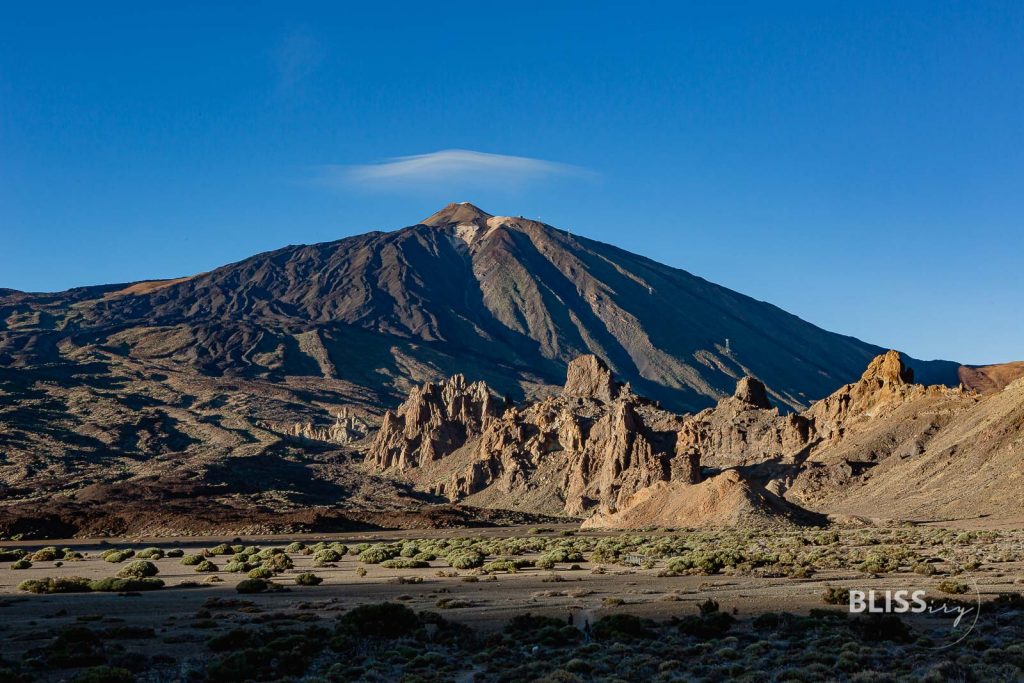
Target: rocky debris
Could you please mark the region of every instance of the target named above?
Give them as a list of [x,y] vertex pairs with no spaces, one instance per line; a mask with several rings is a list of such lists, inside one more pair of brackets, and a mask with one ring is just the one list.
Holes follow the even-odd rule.
[[479,436],[489,421],[503,412],[504,402],[495,397],[483,381],[467,384],[464,375],[457,374],[440,384],[428,382],[413,390],[407,399],[395,412],[387,411],[368,453],[368,459],[378,471],[394,468],[404,470],[441,458],[463,445],[470,437]]
[[599,358],[592,354],[587,354],[571,360],[568,366],[566,380],[561,395],[568,397],[597,399],[609,404],[617,395],[617,386],[607,365]]

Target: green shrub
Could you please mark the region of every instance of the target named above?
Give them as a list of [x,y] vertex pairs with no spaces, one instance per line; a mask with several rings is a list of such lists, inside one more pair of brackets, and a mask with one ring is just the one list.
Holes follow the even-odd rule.
[[337,551],[327,548],[318,551],[314,554],[313,565],[317,567],[323,567],[341,560],[341,556]]
[[849,589],[826,586],[821,599],[827,604],[834,605],[844,605],[849,603]]
[[239,573],[248,572],[256,567],[251,563],[236,558],[237,556],[231,560],[224,566],[224,570],[233,573]]
[[32,554],[30,559],[34,562],[38,562],[53,561],[61,558],[64,555],[54,547],[47,547],[37,550]]
[[303,586],[316,586],[323,582],[323,579],[315,574],[310,572],[298,574],[295,578],[295,584]]
[[378,564],[395,557],[399,554],[395,549],[387,546],[380,545],[376,545],[362,552],[359,556],[359,561],[366,564]]
[[18,560],[11,565],[11,570],[17,570],[28,569],[32,567],[32,562],[27,559],[23,558]]
[[270,587],[270,582],[262,578],[250,578],[242,581],[236,586],[236,592],[241,593],[248,594],[264,592]]
[[193,566],[198,565],[204,561],[204,558],[200,555],[191,554],[187,554],[182,556],[180,560],[180,564],[187,566]]
[[39,594],[68,593],[75,593],[88,592],[91,590],[89,580],[81,577],[61,577],[53,579],[48,577],[42,579],[22,581],[18,586],[18,590]]
[[223,543],[214,547],[209,550],[209,554],[212,556],[225,555],[234,555],[235,551],[233,547],[225,543]]
[[259,566],[248,572],[248,577],[252,579],[269,579],[274,576],[274,572],[270,569],[264,566]]
[[0,562],[5,562],[16,561],[23,558],[27,554],[25,551],[18,549],[14,549],[0,548]]
[[293,560],[286,554],[280,553],[271,555],[263,560],[262,566],[274,573],[280,573],[285,571],[294,567]]
[[493,572],[504,571],[510,573],[515,573],[520,569],[534,565],[533,561],[521,558],[517,559],[511,558],[504,558],[495,560],[486,564],[482,567],[484,571],[489,573]]
[[214,572],[219,571],[218,566],[211,561],[206,559],[204,559],[195,566],[195,571],[199,573],[210,572]]
[[426,568],[430,566],[428,562],[413,559],[405,557],[399,557],[381,562],[380,566],[390,569],[407,569]]
[[160,548],[156,547],[150,547],[138,552],[137,557],[141,559],[158,560],[164,557],[165,555],[164,551]]
[[958,595],[967,593],[970,589],[966,583],[952,580],[946,580],[939,583],[938,589],[944,593]]
[[120,563],[129,559],[135,555],[134,551],[130,549],[124,549],[120,550],[116,549],[112,549],[106,551],[101,554],[101,559],[111,563]]
[[147,560],[135,560],[125,566],[115,575],[120,578],[141,578],[154,576],[160,572],[155,564]]
[[485,557],[481,553],[471,550],[458,550],[448,555],[446,559],[451,568],[463,570],[482,567],[484,563]]
[[127,578],[110,577],[89,582],[90,590],[100,592],[129,592],[155,590],[161,588],[165,585],[161,579],[153,577],[135,578]]
[[305,550],[307,546],[301,542],[294,542],[285,547],[286,552],[291,553],[299,553]]
[[166,556],[170,558],[179,558],[184,556],[184,550],[179,548],[175,549],[167,550]]

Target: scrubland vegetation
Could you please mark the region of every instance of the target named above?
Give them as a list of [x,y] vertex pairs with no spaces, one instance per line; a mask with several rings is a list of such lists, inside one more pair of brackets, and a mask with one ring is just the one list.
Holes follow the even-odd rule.
[[[1024,561],[1024,532],[967,532],[914,528],[797,532],[652,530],[640,533],[582,535],[541,529],[519,536],[474,535],[360,543],[282,541],[264,545],[228,543],[182,548],[123,546],[85,553],[60,548],[0,549],[2,561],[28,566],[10,574],[24,602],[0,602],[0,617],[12,614],[22,605],[56,594],[103,593],[127,595],[224,584],[199,611],[158,615],[165,628],[120,625],[116,613],[72,621],[35,621],[25,634],[0,627],[0,634],[18,655],[0,652],[0,681],[70,680],[83,681],[179,680],[206,681],[395,681],[615,681],[867,681],[1024,680],[1024,601],[1015,593],[988,602],[976,628],[953,650],[937,652],[934,633],[913,629],[897,618],[847,615],[848,586],[831,583],[836,576],[868,581],[892,579],[921,581],[951,601],[972,599],[976,572],[997,574]],[[715,576],[708,581],[812,582],[815,606],[793,614],[771,610],[735,615],[729,602],[701,595],[693,578]],[[457,622],[487,606],[493,590],[513,590],[517,582],[533,580],[532,596],[500,612],[501,623],[479,632]],[[396,584],[391,603],[354,604],[344,589],[311,603],[334,584]],[[673,606],[655,621],[636,613],[647,600]],[[563,607],[558,618],[540,613],[550,599],[588,607],[574,611]],[[614,580],[629,590],[594,592],[589,581]],[[146,628],[157,640],[144,647]],[[172,648],[173,655],[152,654],[162,647]],[[642,589],[657,580],[658,592]]]

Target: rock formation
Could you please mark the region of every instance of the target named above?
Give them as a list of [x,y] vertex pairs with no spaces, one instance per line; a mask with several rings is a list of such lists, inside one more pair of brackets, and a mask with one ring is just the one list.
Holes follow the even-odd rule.
[[[616,384],[607,365],[594,355],[586,355],[571,361],[561,394],[481,420],[482,411],[475,407],[455,417],[447,406],[436,407],[425,399],[426,388],[415,391],[395,414],[388,413],[367,457],[374,471],[396,469],[418,485],[454,500],[463,500],[486,491],[486,496],[512,508],[522,499],[544,499],[543,510],[581,516],[599,505],[614,509],[629,495],[656,482],[678,478],[690,482],[699,480],[699,466],[689,453],[677,458],[676,435],[682,420]],[[475,406],[492,394],[479,382],[474,390]],[[429,410],[421,407],[426,400],[432,406]]]
[[723,468],[774,461],[792,461],[808,444],[812,435],[812,423],[807,417],[791,413],[781,417],[777,408],[771,407],[764,384],[752,377],[744,377],[738,382],[734,395],[719,402],[716,407],[707,409],[686,420],[679,436],[679,449],[697,459],[704,467]]
[[412,391],[408,398],[395,412],[387,411],[369,451],[370,462],[378,470],[414,468],[447,455],[464,444],[470,437],[478,436],[491,420],[503,411],[503,403],[494,396],[484,382],[467,384],[464,375],[457,374],[440,384],[426,383]]
[[280,431],[294,438],[326,442],[345,445],[354,443],[366,437],[373,430],[373,425],[364,418],[352,413],[349,408],[342,407],[335,415],[335,422],[328,426],[318,426],[310,422],[293,423],[290,427],[282,429],[275,428],[275,431]]

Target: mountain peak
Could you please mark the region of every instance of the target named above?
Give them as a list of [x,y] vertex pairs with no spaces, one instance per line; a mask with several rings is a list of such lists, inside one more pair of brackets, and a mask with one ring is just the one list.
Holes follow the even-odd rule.
[[488,219],[494,217],[469,202],[461,202],[459,203],[450,203],[439,211],[422,221],[422,224],[434,227],[469,224],[483,227]]

